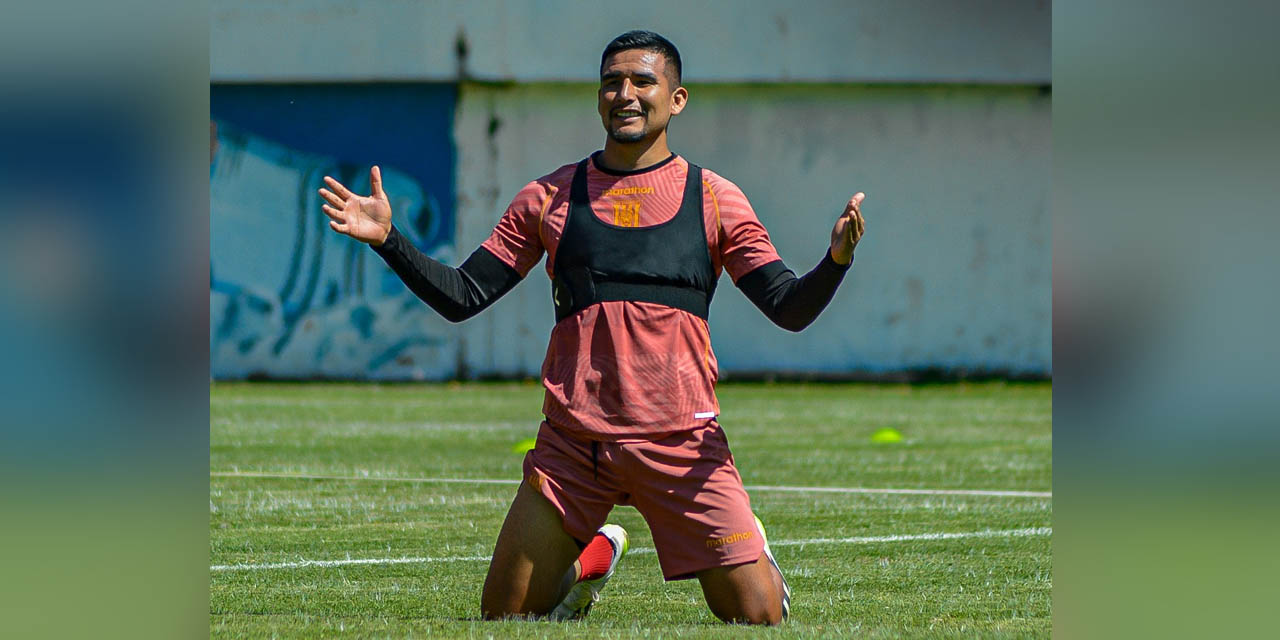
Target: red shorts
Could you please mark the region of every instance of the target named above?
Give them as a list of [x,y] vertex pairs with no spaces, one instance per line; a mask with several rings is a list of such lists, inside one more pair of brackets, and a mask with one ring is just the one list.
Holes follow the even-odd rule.
[[565,532],[584,544],[591,539],[615,505],[635,506],[650,528],[664,577],[668,580],[687,579],[702,570],[757,561],[764,551],[748,498],[721,427],[713,420],[704,428],[672,434],[657,440],[592,441],[542,423],[535,446],[524,459],[524,481],[548,499],[562,515]]

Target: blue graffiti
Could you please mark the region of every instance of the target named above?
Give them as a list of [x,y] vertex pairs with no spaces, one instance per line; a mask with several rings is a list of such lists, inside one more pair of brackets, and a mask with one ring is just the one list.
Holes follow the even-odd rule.
[[[390,269],[365,245],[330,231],[317,191],[323,175],[332,175],[358,192],[368,192],[368,166],[340,162],[330,156],[300,151],[240,129],[230,123],[217,122],[216,152],[211,163],[211,218],[210,346],[212,375],[223,378],[253,377],[438,378],[452,374],[454,364],[449,327],[413,298]],[[440,229],[451,228],[436,199],[412,176],[391,166],[383,166],[384,187],[392,200],[396,226],[417,246],[446,264],[454,259],[454,245]]]

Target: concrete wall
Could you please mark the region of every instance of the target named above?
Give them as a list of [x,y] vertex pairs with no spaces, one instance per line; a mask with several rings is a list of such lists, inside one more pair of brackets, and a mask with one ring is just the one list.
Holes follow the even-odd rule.
[[[736,182],[746,192],[786,263],[801,274],[818,262],[828,244],[831,225],[850,194],[865,190],[868,233],[846,282],[824,315],[802,334],[791,334],[772,326],[724,276],[711,311],[713,345],[725,373],[777,370],[875,374],[923,367],[1047,375],[1051,370],[1051,252],[1048,202],[1050,158],[1050,97],[1037,89],[978,87],[739,86],[693,85],[689,108],[674,121],[671,131],[674,150]],[[485,238],[508,201],[522,185],[564,163],[580,159],[603,144],[591,85],[519,85],[510,87],[465,86],[461,92],[457,121],[459,253],[465,254]],[[553,315],[545,271],[539,269],[490,311],[465,326],[463,353],[472,374],[537,374]]]
[[[680,48],[689,81],[949,82],[1047,84],[1050,76],[1050,3],[1044,0],[834,0],[797,2],[674,0],[650,0],[641,3],[587,2],[576,0],[380,0],[372,3],[343,0],[211,0],[211,77],[216,81],[347,81],[387,80],[450,81],[464,74],[472,79],[521,82],[596,81],[600,52],[611,38],[632,28],[652,29],[670,38]],[[465,43],[466,56],[459,56],[459,41]]]

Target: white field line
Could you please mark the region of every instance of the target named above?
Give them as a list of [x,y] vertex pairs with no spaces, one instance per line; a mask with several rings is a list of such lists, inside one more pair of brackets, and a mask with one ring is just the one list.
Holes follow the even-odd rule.
[[[770,542],[770,547],[828,544],[867,544],[976,538],[1043,536],[1052,535],[1052,528],[1027,528],[1010,530],[985,530],[973,532],[939,533],[839,538],[819,538],[800,540],[777,540]],[[271,569],[287,569],[317,567],[332,567],[356,565],[390,565],[489,560],[491,556],[454,556],[450,557],[417,557],[348,559],[332,560],[305,560],[294,562],[252,564],[212,565],[210,571],[225,571]],[[630,550],[630,554],[651,554],[656,552],[653,548],[638,547]]]
[[913,534],[864,537],[830,538],[818,538],[803,540],[790,540],[770,541],[769,546],[802,546],[812,544],[867,544],[910,541],[947,540],[971,538],[1052,536],[1052,529],[1046,527],[1006,530],[985,530],[973,532]]
[[231,471],[229,472],[210,472],[210,476],[225,477],[279,478],[294,479],[356,481],[372,481],[422,483],[486,484],[513,485],[518,485],[520,480],[511,479],[453,478],[414,478],[408,477],[360,476],[325,475],[288,473],[242,471]]
[[422,557],[381,558],[326,560],[305,560],[294,562],[289,562],[254,564],[218,565],[209,566],[211,571],[251,570],[268,569],[287,569],[317,567],[332,567],[356,565],[386,565],[489,560],[491,556],[457,556],[440,558]]
[[1016,497],[1052,498],[1052,492],[1044,492],[1005,490],[949,489],[917,489],[903,488],[821,487],[754,485],[747,485],[745,489],[757,491],[848,493],[869,494],[928,495],[950,495]]
[[[864,494],[925,495],[941,495],[1052,498],[1052,492],[1017,491],[1007,490],[878,488],[746,485],[747,491],[780,492],[814,492]],[[521,481],[512,479],[454,478],[431,478],[323,475],[244,471],[213,471],[210,476],[227,477],[280,478],[322,480],[403,482],[416,483],[483,484],[516,485]]]

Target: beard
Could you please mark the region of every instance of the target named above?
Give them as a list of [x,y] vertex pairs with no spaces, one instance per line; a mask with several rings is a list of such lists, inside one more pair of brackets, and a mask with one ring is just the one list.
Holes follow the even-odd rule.
[[646,137],[648,133],[647,127],[635,132],[624,132],[619,129],[611,129],[608,136],[615,142],[626,144],[634,143],[643,141]]

